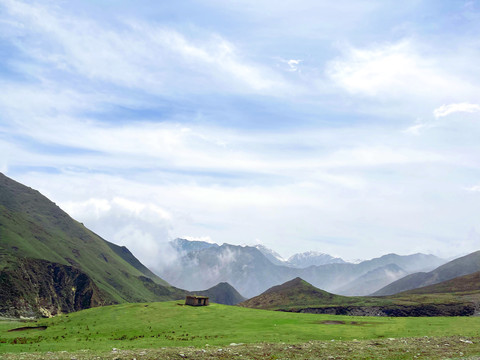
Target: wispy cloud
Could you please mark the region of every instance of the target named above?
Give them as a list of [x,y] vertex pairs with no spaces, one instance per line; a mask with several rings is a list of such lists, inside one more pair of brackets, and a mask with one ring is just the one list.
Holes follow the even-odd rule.
[[447,116],[453,113],[462,112],[471,113],[480,112],[480,105],[476,104],[466,103],[455,103],[457,104],[453,104],[443,105],[437,108],[433,111],[433,113],[436,118],[439,118]]
[[[234,45],[217,34],[211,34],[195,39],[189,39],[181,33],[171,28],[141,21],[123,20],[118,21],[115,26],[111,24],[99,24],[92,20],[72,15],[55,6],[46,7],[37,3],[29,4],[12,0],[3,0],[2,4],[13,20],[2,24],[6,28],[14,26],[17,33],[16,46],[29,56],[39,62],[39,66],[44,69],[47,67],[63,73],[75,73],[93,81],[105,81],[121,86],[161,93],[184,90],[187,83],[195,83],[195,79],[208,79],[212,89],[218,87],[231,92],[264,92],[271,93],[279,91],[285,86],[279,74],[244,59]],[[194,93],[199,90],[192,86],[190,92]],[[41,43],[37,41],[39,37],[44,39]]]

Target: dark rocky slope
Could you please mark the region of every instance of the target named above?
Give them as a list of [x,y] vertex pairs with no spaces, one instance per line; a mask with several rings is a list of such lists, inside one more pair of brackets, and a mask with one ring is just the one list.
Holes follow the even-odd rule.
[[24,316],[29,317],[48,316],[80,310],[111,303],[89,276],[80,270],[71,266],[50,262],[43,260],[27,258],[23,258],[9,264],[0,272],[0,313],[7,316],[14,317]]

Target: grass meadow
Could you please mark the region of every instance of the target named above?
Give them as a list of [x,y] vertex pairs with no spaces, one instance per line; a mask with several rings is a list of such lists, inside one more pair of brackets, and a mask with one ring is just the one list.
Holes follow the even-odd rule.
[[[351,346],[376,341],[391,343],[397,339],[447,339],[439,342],[456,342],[460,347],[465,346],[480,355],[478,344],[480,337],[480,317],[439,317],[417,318],[357,317],[276,312],[213,304],[207,307],[185,307],[181,301],[126,304],[95,308],[32,322],[0,321],[0,353],[24,353],[41,354],[64,351],[71,352],[88,351],[92,354],[110,354],[112,350],[130,351],[154,349],[170,349],[186,348],[204,352],[208,349],[224,347],[239,344],[246,349],[257,344],[269,344],[274,349],[288,343],[292,346],[303,346],[317,342],[326,344],[330,347],[345,343]],[[21,327],[33,327],[27,330],[9,331]]]

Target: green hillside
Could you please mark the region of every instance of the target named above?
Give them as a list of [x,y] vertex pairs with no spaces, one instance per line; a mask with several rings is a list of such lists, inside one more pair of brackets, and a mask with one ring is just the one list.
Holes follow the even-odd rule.
[[[128,302],[140,302],[178,299],[184,296],[185,292],[172,287],[147,269],[125,248],[119,247],[106,241],[73,219],[56,205],[38,192],[0,174],[0,270],[4,276],[21,271],[20,259],[28,258],[44,260],[55,265],[70,266],[81,271],[91,278],[100,291],[101,302],[105,304]],[[32,274],[33,283],[39,282],[37,274]]]

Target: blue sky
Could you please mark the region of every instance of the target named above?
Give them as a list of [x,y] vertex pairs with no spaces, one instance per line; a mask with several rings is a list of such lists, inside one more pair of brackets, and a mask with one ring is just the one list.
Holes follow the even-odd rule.
[[300,251],[317,250],[348,258],[368,258],[390,252],[405,254],[421,251],[447,257],[480,249],[480,141],[480,67],[480,4],[476,1],[309,1],[226,1],[213,0],[172,2],[142,1],[0,1],[0,172],[39,190],[105,238],[128,247],[149,266],[157,267],[165,242],[176,237],[207,239],[220,243],[248,244],[261,243],[287,256]]

